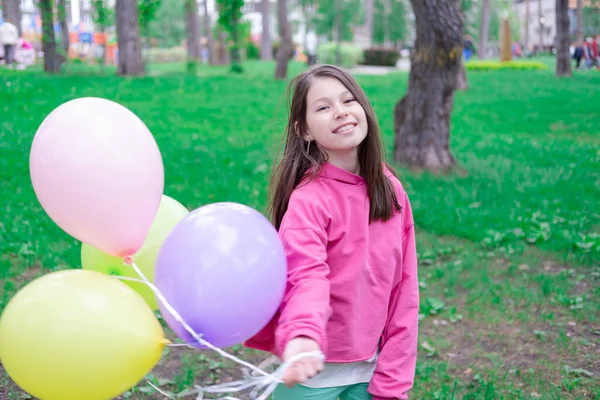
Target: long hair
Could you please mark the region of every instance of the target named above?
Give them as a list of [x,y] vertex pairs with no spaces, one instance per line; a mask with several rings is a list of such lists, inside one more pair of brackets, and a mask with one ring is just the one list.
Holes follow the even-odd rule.
[[303,137],[307,129],[306,117],[308,92],[315,78],[335,78],[347,88],[365,111],[368,129],[366,137],[359,146],[358,155],[361,176],[365,179],[370,203],[369,223],[375,220],[385,221],[392,218],[394,211],[401,211],[393,184],[384,174],[384,164],[395,177],[397,173],[384,161],[385,155],[379,127],[374,111],[363,90],[353,77],[343,69],[336,66],[324,64],[313,67],[295,77],[288,86],[289,115],[285,136],[285,146],[282,158],[274,170],[271,180],[271,193],[268,211],[269,217],[278,231],[286,211],[292,192],[298,186],[309,171],[313,170],[312,177],[316,176],[327,159],[327,154],[313,141],[309,147]]

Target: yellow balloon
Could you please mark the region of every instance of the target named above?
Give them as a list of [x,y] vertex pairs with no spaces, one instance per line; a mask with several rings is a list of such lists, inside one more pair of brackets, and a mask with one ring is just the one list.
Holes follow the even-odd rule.
[[[182,204],[163,194],[157,213],[142,247],[132,258],[148,279],[153,282],[156,259],[163,242],[178,222],[182,220],[189,212]],[[125,265],[122,258],[112,256],[105,253],[97,248],[83,242],[81,250],[81,261],[83,269],[95,270],[107,274],[136,278],[140,278],[132,267]],[[153,291],[143,283],[123,281],[141,295],[150,307],[154,310],[158,310],[158,304]]]
[[42,276],[23,287],[9,302],[0,318],[0,359],[9,376],[24,390],[33,396],[42,400],[109,400],[125,392],[142,379],[159,362],[166,342],[163,330],[153,312],[138,294],[116,278],[96,272],[76,269],[55,272]]

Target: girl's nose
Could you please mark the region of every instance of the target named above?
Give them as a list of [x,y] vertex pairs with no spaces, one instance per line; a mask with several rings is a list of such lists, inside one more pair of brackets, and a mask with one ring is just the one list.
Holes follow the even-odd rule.
[[344,117],[348,115],[348,112],[346,108],[342,105],[338,105],[335,110],[335,118],[338,119]]

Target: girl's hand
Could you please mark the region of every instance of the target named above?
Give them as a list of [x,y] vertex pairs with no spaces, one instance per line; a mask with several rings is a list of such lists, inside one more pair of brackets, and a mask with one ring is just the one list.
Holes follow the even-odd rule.
[[[324,366],[322,359],[315,357],[305,357],[297,361],[286,370],[282,379],[287,387],[291,388],[296,384],[304,382],[318,373],[323,370]],[[284,350],[283,357],[284,362],[297,355],[303,353],[321,351],[318,343],[310,338],[304,337],[298,337],[289,341]]]

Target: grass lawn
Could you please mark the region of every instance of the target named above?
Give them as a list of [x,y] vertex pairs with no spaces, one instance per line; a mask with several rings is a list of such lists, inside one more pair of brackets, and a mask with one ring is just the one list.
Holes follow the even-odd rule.
[[[417,377],[412,399],[600,399],[600,116],[597,99],[600,73],[576,73],[572,79],[558,80],[551,72],[499,71],[469,73],[470,90],[456,94],[451,130],[451,148],[464,172],[441,176],[398,168],[413,205],[418,234],[422,302]],[[285,82],[274,81],[272,63],[249,63],[243,76],[230,76],[226,67],[202,67],[197,76],[181,74],[182,66],[152,66],[149,77],[136,79],[117,78],[110,69],[99,71],[74,65],[65,76],[47,76],[39,73],[0,70],[0,180],[2,195],[0,229],[0,311],[19,288],[34,278],[51,270],[78,267],[80,243],[63,232],[43,211],[34,194],[27,169],[30,144],[41,121],[57,106],[76,97],[95,96],[111,99],[133,110],[148,126],[157,139],[165,165],[165,193],[192,209],[211,202],[236,201],[265,211],[267,179],[279,147],[286,116]],[[239,367],[223,361],[215,353],[169,348],[150,378],[174,393],[195,385],[239,375]],[[406,90],[407,73],[358,77],[380,120],[389,154],[393,145],[393,106]],[[0,399],[24,397],[2,370],[0,381]],[[133,398],[163,398],[142,382],[126,396]],[[240,348],[230,349],[245,359],[258,362],[266,355]],[[292,74],[303,68],[294,63]]]

